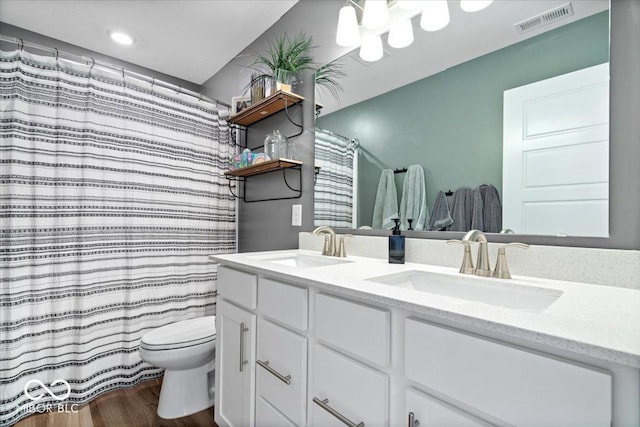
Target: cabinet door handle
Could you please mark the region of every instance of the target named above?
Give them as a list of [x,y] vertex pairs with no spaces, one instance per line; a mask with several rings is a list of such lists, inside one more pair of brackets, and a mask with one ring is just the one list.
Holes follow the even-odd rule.
[[243,373],[244,365],[248,364],[248,361],[246,361],[244,356],[245,348],[244,340],[245,342],[245,332],[249,331],[249,328],[245,327],[245,323],[243,321],[240,325],[240,339],[239,370],[239,371]]
[[409,412],[408,417],[408,427],[416,427],[420,425],[419,421],[415,419],[415,415],[413,412]]
[[284,376],[271,367],[268,360],[265,361],[257,360],[256,363],[265,369],[270,373],[289,386],[291,382],[291,375]]
[[328,405],[329,401],[328,399],[321,400],[315,396],[312,401],[315,403],[345,424],[350,427],[365,427],[364,421],[357,424],[353,422]]

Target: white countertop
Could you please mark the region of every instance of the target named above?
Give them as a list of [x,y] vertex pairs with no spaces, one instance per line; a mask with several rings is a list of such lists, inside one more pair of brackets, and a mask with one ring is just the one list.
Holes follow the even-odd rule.
[[[379,259],[351,256],[345,259],[353,262],[328,266],[305,268],[290,267],[261,259],[266,256],[280,257],[299,254],[319,256],[316,251],[296,250],[259,252],[210,256],[212,260],[233,267],[253,270],[260,273],[275,273],[294,282],[383,304],[388,304],[462,325],[466,325],[633,367],[640,368],[640,291],[636,290],[562,281],[514,276],[514,282],[563,292],[558,299],[542,311],[536,312],[509,308],[388,285],[365,280],[369,278],[408,271],[420,271],[458,275],[457,269],[413,263],[391,264]],[[498,279],[486,279],[498,281],[500,285],[509,284],[510,280]]]

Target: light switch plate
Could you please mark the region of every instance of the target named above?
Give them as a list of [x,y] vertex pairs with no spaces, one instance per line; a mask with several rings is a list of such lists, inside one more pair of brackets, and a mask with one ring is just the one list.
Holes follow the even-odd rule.
[[296,205],[292,205],[292,220],[291,225],[294,226],[301,226],[302,216],[302,205],[300,204],[294,204]]

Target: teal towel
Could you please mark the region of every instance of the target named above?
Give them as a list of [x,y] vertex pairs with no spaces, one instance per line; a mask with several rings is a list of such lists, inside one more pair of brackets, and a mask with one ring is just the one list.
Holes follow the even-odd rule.
[[401,230],[407,230],[409,227],[408,220],[412,219],[412,226],[414,230],[426,230],[429,214],[426,199],[426,188],[424,171],[421,165],[410,165],[407,170],[404,181],[400,209]]

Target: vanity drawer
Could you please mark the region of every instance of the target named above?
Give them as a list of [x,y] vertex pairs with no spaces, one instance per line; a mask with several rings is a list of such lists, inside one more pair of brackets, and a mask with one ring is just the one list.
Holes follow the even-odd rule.
[[[258,337],[256,362],[257,384],[257,395],[262,397],[283,414],[297,425],[304,425],[306,421],[307,361],[307,339],[269,321],[261,319],[258,323]],[[288,384],[282,380],[289,375]],[[268,366],[261,365],[261,361]]]
[[349,301],[323,294],[317,294],[315,304],[315,323],[316,335],[320,340],[381,366],[388,366],[390,361],[390,315],[389,311],[366,305]]
[[384,374],[320,345],[316,345],[314,354],[313,385],[311,405],[311,425],[321,427],[340,426],[344,427],[344,423],[329,412],[334,410],[355,424],[362,422],[368,427],[389,425],[389,377]]
[[259,306],[262,314],[293,328],[300,331],[306,331],[308,328],[308,290],[303,288],[268,279],[261,278],[259,282]]
[[219,266],[217,276],[217,291],[219,295],[228,300],[236,303],[250,309],[255,309],[257,304],[257,276],[235,270],[223,266]]
[[262,398],[258,397],[256,404],[256,410],[255,427],[297,427],[275,408]]
[[405,394],[405,417],[409,418],[409,414],[413,414],[414,426],[444,426],[467,427],[486,427],[491,425],[459,409],[426,394],[422,393],[415,389],[409,388]]
[[543,425],[566,426],[609,426],[611,422],[612,392],[611,375],[591,368],[543,355],[413,319],[406,319],[405,324],[405,362],[406,376],[410,379],[508,423],[520,426],[539,426]]

